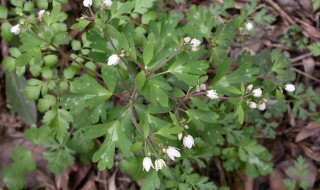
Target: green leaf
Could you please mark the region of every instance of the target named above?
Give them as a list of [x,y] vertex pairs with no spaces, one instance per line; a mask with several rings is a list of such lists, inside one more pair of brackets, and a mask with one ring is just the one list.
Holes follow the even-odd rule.
[[173,74],[179,79],[187,84],[191,86],[197,86],[199,83],[200,76],[206,74],[206,71],[205,71],[209,66],[207,62],[201,61],[190,61],[192,62],[186,64],[184,60],[181,59],[177,61],[172,65],[171,65],[168,71]]
[[238,121],[241,123],[239,124],[243,124],[244,120],[244,112],[242,106],[240,105],[236,111],[235,114],[237,114],[238,118]]
[[86,138],[93,139],[100,137],[106,134],[107,134],[109,129],[115,127],[114,125],[118,125],[118,122],[116,121],[111,121],[106,123],[94,125],[90,126],[85,129],[85,133],[84,134]]
[[64,148],[60,150],[47,152],[43,153],[43,157],[47,160],[48,164],[48,167],[50,171],[56,174],[60,174],[72,164],[73,164],[75,159],[73,155],[73,153],[70,149],[66,149]]
[[39,99],[38,104],[38,108],[40,112],[45,112],[49,110],[49,109],[55,105],[56,105],[56,97],[52,95],[48,94],[47,94],[42,97],[44,98]]
[[160,180],[159,175],[158,177],[158,172],[152,171],[143,179],[142,184],[141,190],[155,190],[159,188],[160,188],[161,183]]
[[80,30],[80,31],[86,28],[90,23],[90,21],[83,19],[77,19],[78,23],[73,24],[71,27],[72,30]]
[[[127,14],[131,12],[135,5],[135,2],[118,3],[118,1],[116,4],[115,2],[111,8],[111,16],[112,20],[114,18],[122,18],[120,17],[124,14]],[[117,5],[117,7],[114,6]]]
[[143,87],[145,83],[146,79],[146,75],[144,71],[140,71],[137,75],[135,79],[135,85],[138,90],[141,90]]
[[6,19],[7,18],[8,12],[7,8],[1,5],[0,6],[0,19]]
[[25,131],[24,136],[27,140],[34,144],[38,145],[42,145],[48,141],[50,139],[51,139],[52,130],[48,127],[42,127],[38,128],[32,127],[34,128],[30,128]]
[[203,121],[207,123],[214,123],[219,116],[219,115],[213,112],[209,111],[204,111],[196,109],[190,109],[186,111],[187,115],[191,118],[197,120]]
[[200,98],[195,97],[191,97],[191,100],[193,104],[194,104],[200,109],[204,111],[209,111],[209,109],[207,105],[204,101],[205,100],[201,100]]
[[9,72],[13,72],[15,68],[15,59],[11,57],[7,56],[5,56],[2,62],[2,66],[4,70],[4,71]]
[[127,138],[119,121],[114,121],[114,123],[110,126],[109,124],[108,127],[109,127],[107,131],[106,137],[103,143],[98,150],[94,153],[93,158],[92,157],[93,162],[98,162],[98,169],[100,170],[104,170],[107,166],[109,169],[113,167],[114,162],[115,146],[119,147],[122,152],[125,156],[129,156],[132,154],[129,150],[131,146],[131,141]]
[[46,112],[43,118],[43,121],[46,126],[50,126],[52,129],[55,136],[60,143],[63,143],[65,139],[66,139],[68,135],[69,123],[72,122],[73,122],[72,115],[68,112],[66,110],[60,109],[54,109],[47,112]]
[[68,34],[67,32],[61,32],[57,34],[53,37],[53,38],[52,42],[56,45],[69,44],[69,43],[71,39],[71,38]]
[[154,55],[154,43],[153,41],[149,41],[149,43],[148,41],[145,47],[144,46],[143,57],[144,65],[148,65],[152,59]]
[[107,85],[108,89],[112,92],[114,92],[114,90],[116,86],[118,79],[118,74],[117,69],[116,67],[112,67],[105,65],[102,66],[102,72],[101,70],[103,80],[106,85]]
[[308,47],[313,55],[316,56],[320,56],[320,42],[316,42],[318,43],[315,43],[309,46]]
[[134,10],[133,12],[137,13],[142,14],[146,13],[153,5],[153,2],[154,4],[155,0],[136,0],[136,1],[135,5]]
[[8,22],[4,22],[3,24],[2,22],[1,29],[1,36],[6,42],[10,42],[14,37],[14,35],[15,34],[11,33],[11,29],[12,25]]
[[23,147],[19,146],[15,147],[15,148],[12,153],[12,158],[13,162],[11,165],[3,167],[2,174],[3,180],[9,188],[9,189],[16,190],[22,189],[26,184],[25,178],[28,173],[30,173],[36,169],[36,165],[33,159],[32,152],[29,150]]
[[179,126],[172,127],[172,124],[168,123],[170,124],[168,124],[163,127],[158,131],[154,134],[156,134],[160,135],[169,139],[176,140],[177,138],[177,134],[181,133],[183,130],[183,128]]
[[70,109],[71,113],[80,113],[84,108],[88,108],[92,109],[100,105],[105,103],[106,100],[110,98],[112,94],[107,90],[100,85],[96,80],[88,75],[83,75],[83,76],[76,78],[73,82],[71,86],[71,93],[65,94],[61,99],[61,105],[63,105],[66,109]]
[[40,93],[42,88],[44,84],[41,80],[35,79],[31,79],[27,81],[28,85],[25,89],[25,93],[27,98],[32,100],[36,100],[39,99]]
[[80,41],[76,40],[72,40],[71,45],[73,50],[77,51],[81,49],[81,45]]
[[17,75],[11,73],[7,73],[6,76],[6,92],[9,102],[24,122],[30,126],[36,126],[37,122],[37,112],[36,108],[35,103],[34,101],[27,100],[26,96],[22,90],[26,88],[27,80],[23,77],[25,76],[20,77],[16,76]]

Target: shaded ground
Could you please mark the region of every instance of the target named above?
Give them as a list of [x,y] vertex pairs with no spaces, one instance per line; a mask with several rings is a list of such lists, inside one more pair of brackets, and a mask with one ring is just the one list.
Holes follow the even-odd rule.
[[[313,57],[306,46],[320,40],[319,24],[320,12],[312,14],[311,1],[305,0],[266,0],[260,2],[257,10],[263,7],[268,9],[277,19],[273,25],[268,26],[265,30],[259,29],[258,35],[247,40],[247,48],[254,54],[264,47],[275,48],[279,48],[286,51],[291,54],[293,68],[297,74],[297,81],[313,87],[319,92],[320,62],[319,58]],[[320,124],[311,122],[307,122],[294,118],[289,110],[288,114],[284,116],[280,122],[282,125],[276,129],[276,135],[275,139],[267,139],[262,136],[258,137],[261,144],[267,147],[273,155],[274,171],[271,175],[260,177],[256,179],[247,178],[244,173],[238,172],[234,172],[225,182],[223,171],[219,160],[212,160],[212,180],[219,184],[227,183],[232,189],[261,190],[267,189],[278,190],[284,190],[283,183],[283,179],[291,177],[288,168],[293,162],[298,155],[304,155],[308,165],[310,173],[306,178],[309,184],[315,188],[320,186],[319,176],[320,152]],[[97,172],[95,166],[76,164],[61,174],[56,176],[47,173],[44,162],[41,157],[42,148],[30,144],[23,139],[23,131],[27,127],[11,109],[9,104],[7,104],[5,90],[5,75],[0,65],[0,168],[10,162],[10,153],[15,145],[22,145],[32,149],[38,164],[38,170],[27,179],[30,186],[35,186],[44,187],[48,189],[116,189],[139,189],[139,184],[134,182],[126,175],[117,169],[101,172]],[[166,6],[175,11],[188,12],[188,6],[192,3],[204,5],[218,2],[223,3],[224,0],[206,1],[192,1],[188,3],[178,5],[173,1],[168,1]],[[80,16],[81,12],[78,8],[77,2],[71,0],[69,5],[65,5],[64,9],[71,17],[76,18]],[[236,8],[229,11],[236,15],[246,2],[251,2],[244,0],[236,2]],[[301,27],[301,31],[294,33],[289,36],[289,42],[286,36],[292,29],[293,25],[297,25]],[[2,53],[2,57],[6,54],[8,46],[3,41],[1,47]],[[241,50],[235,46],[230,53],[235,57],[239,54]],[[293,43],[306,38],[304,47],[300,47],[301,44]],[[188,20],[183,20],[180,24],[184,24]],[[70,34],[75,37],[78,34]],[[291,42],[291,47],[287,44]]]

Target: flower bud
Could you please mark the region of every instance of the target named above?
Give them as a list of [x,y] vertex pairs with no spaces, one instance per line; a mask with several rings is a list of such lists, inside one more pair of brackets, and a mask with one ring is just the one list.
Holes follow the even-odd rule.
[[295,86],[292,84],[286,84],[285,86],[285,90],[289,92],[294,92],[295,90]]
[[194,147],[194,140],[192,136],[190,135],[186,135],[183,139],[183,145],[188,148],[191,149],[192,147],[193,145]]
[[88,7],[92,6],[92,0],[84,0],[83,3],[83,5],[84,7]]
[[245,27],[247,31],[251,31],[252,30],[254,26],[251,22],[247,22],[245,25]]
[[157,159],[155,162],[155,170],[157,171],[161,169],[165,166],[166,166],[166,164],[163,159]]
[[191,38],[189,37],[185,37],[184,40],[185,43],[189,43],[191,40]]
[[167,154],[171,160],[175,161],[175,157],[181,157],[181,155],[179,151],[180,150],[174,147],[169,146],[167,150],[166,151]]
[[262,102],[259,103],[258,106],[257,106],[260,111],[264,111],[266,108],[266,103],[262,101]]
[[147,171],[148,172],[152,166],[153,169],[154,167],[154,166],[150,157],[145,157],[143,160],[143,170]]
[[108,61],[107,65],[108,63],[108,66],[113,66],[118,64],[120,60],[120,57],[118,55],[114,54],[110,56],[107,61]]
[[254,89],[253,92],[252,92],[254,97],[261,97],[262,95],[262,91],[259,87],[258,89]]
[[111,7],[113,3],[112,0],[105,0],[103,3],[104,6],[108,8],[110,8]]
[[246,91],[248,92],[252,90],[253,88],[253,84],[251,84],[247,86]]
[[248,102],[247,105],[252,109],[256,109],[257,108],[257,104],[254,102]]
[[11,28],[11,33],[15,34],[16,35],[20,34],[21,28],[20,30],[20,25],[18,24],[14,26]]

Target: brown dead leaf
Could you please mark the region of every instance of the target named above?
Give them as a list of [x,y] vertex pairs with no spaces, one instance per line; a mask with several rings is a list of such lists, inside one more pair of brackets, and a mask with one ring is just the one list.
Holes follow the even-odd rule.
[[310,123],[305,127],[300,130],[300,131],[296,136],[295,142],[299,142],[315,134],[320,131],[320,123],[312,122],[314,123]]

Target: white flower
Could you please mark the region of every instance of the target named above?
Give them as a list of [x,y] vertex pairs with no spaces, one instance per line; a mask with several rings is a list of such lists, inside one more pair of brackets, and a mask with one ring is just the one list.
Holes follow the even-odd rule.
[[110,8],[111,7],[113,2],[111,1],[113,0],[106,0],[102,3],[107,7]]
[[191,43],[191,47],[192,49],[190,50],[194,51],[198,51],[199,47],[201,43],[201,41],[195,38],[191,40],[190,45]]
[[258,104],[258,108],[260,111],[264,111],[266,108],[266,103],[263,101]]
[[258,89],[254,89],[253,92],[252,92],[254,97],[261,97],[262,95],[262,91],[259,87]]
[[188,148],[191,149],[192,147],[193,145],[194,147],[194,140],[192,136],[190,135],[186,135],[183,139],[183,145]]
[[145,157],[143,160],[143,170],[147,171],[148,172],[152,166],[153,169],[154,167],[154,166],[150,157]]
[[182,139],[182,135],[184,134],[180,133],[178,135],[178,140],[180,141]]
[[257,104],[254,102],[249,102],[247,103],[250,108],[252,109],[256,109],[257,108]]
[[175,160],[174,157],[181,157],[181,155],[177,148],[169,146],[166,152],[167,152],[167,154],[171,160],[172,158],[173,162]]
[[191,40],[191,38],[189,37],[185,37],[184,40],[185,43],[189,43]]
[[107,61],[108,61],[107,65],[108,63],[108,66],[113,66],[118,64],[120,60],[120,57],[118,55],[114,54],[110,56]]
[[11,28],[11,33],[16,34],[14,35],[18,35],[20,32],[21,31],[20,26],[19,24],[16,25]]
[[215,90],[211,90],[207,91],[207,94],[206,95],[211,99],[218,99],[219,97],[216,92]]
[[90,7],[92,4],[92,0],[84,0],[83,2],[83,6],[86,7]]
[[157,171],[161,169],[165,166],[166,166],[166,164],[164,160],[162,159],[157,159],[155,162],[155,170]]
[[289,92],[294,92],[295,90],[295,86],[292,84],[286,84],[285,86],[285,90]]
[[41,21],[43,17],[44,13],[46,13],[49,17],[50,13],[50,12],[44,10],[40,10],[38,13],[38,20]]
[[251,22],[247,22],[245,25],[245,28],[249,31],[251,31],[252,30],[254,26],[253,25]]

